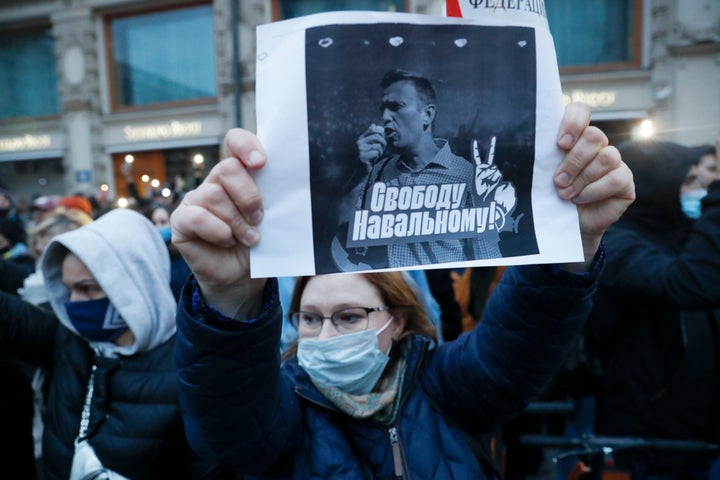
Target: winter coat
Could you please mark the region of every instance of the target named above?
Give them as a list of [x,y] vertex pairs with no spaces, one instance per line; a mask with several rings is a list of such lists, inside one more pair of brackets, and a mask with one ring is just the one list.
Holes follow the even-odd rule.
[[[267,283],[263,314],[254,322],[223,329],[191,313],[195,307],[191,300],[195,286],[187,284],[178,314],[177,356],[180,380],[180,397],[189,443],[200,455],[240,473],[277,478],[314,479],[351,479],[394,478],[394,459],[399,460],[406,479],[489,479],[471,445],[492,427],[516,414],[544,385],[561,362],[570,341],[576,335],[591,306],[592,286],[572,285],[577,277],[563,272],[553,275],[549,267],[511,267],[497,288],[482,323],[473,331],[433,349],[429,340],[415,335],[406,368],[401,407],[394,421],[385,425],[371,419],[354,419],[338,411],[313,385],[294,359],[281,364],[278,357],[281,321],[276,282]],[[452,425],[462,424],[464,432]]]
[[[169,285],[170,267],[167,249],[156,230],[148,220],[136,212],[114,210],[92,223],[55,237],[47,247],[40,263],[53,312],[44,311],[10,295],[0,295],[0,351],[46,368],[49,381],[45,415],[42,460],[47,480],[66,480],[69,475],[91,371],[96,367],[87,440],[104,466],[132,479],[183,478],[217,478],[205,475],[215,470],[192,454],[185,439],[178,400],[176,372],[173,355],[175,336],[175,304]],[[120,347],[110,342],[89,342],[75,331],[64,307],[71,293],[62,282],[62,263],[67,251],[74,253],[88,268],[135,336],[134,344]]]
[[[719,408],[720,364],[719,336],[720,306],[720,181],[713,182],[703,202],[703,215],[695,222],[682,213],[679,198],[681,185],[696,157],[691,149],[664,141],[621,145],[623,158],[633,171],[638,199],[604,236],[607,253],[607,268],[603,274],[589,324],[589,342],[599,353],[605,367],[604,380],[597,397],[596,433],[605,435],[717,441]],[[656,470],[680,466],[695,467],[704,464],[703,456],[687,455],[669,451],[638,452]]]
[[35,267],[34,262],[32,265],[25,263],[20,263],[5,259],[0,258],[0,291],[15,295],[18,295],[18,289],[23,287],[24,280],[35,271]]

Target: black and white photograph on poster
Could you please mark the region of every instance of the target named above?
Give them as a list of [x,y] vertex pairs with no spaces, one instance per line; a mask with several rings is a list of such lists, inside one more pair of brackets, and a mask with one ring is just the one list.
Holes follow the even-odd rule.
[[554,50],[546,24],[508,16],[484,21],[394,13],[332,12],[258,27],[257,100],[258,135],[267,150],[268,165],[255,180],[267,186],[263,242],[251,251],[251,270],[254,277],[378,270],[495,265],[571,261],[582,257],[575,206],[559,200],[552,186],[552,174],[561,157],[554,141],[563,108]]
[[537,253],[530,196],[533,172],[536,99],[534,31],[530,28],[465,25],[413,25],[391,23],[371,25],[333,25],[306,30],[306,76],[312,212],[317,273],[417,266]]

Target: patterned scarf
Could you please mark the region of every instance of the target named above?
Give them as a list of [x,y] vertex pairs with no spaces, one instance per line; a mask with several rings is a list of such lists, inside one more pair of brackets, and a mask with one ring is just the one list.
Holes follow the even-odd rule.
[[372,418],[386,425],[392,424],[397,414],[402,396],[403,380],[411,345],[411,337],[406,337],[399,345],[399,354],[392,359],[372,392],[361,395],[355,395],[344,392],[335,387],[316,382],[311,378],[312,382],[321,393],[342,412],[354,418]]

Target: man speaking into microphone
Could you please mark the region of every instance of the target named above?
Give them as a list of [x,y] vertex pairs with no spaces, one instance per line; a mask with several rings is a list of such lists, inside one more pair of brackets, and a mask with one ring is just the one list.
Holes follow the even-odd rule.
[[[421,74],[393,68],[382,77],[381,121],[370,125],[357,139],[359,160],[367,166],[368,176],[352,191],[356,197],[355,210],[344,217],[348,224],[347,239],[340,235],[333,241],[333,256],[341,270],[352,270],[353,264],[365,268],[389,268],[502,257],[499,246],[499,231],[512,227],[511,214],[517,202],[515,187],[506,181],[494,161],[495,136],[491,141],[486,158],[483,160],[477,140],[473,141],[472,151],[474,163],[453,153],[447,140],[434,137],[433,128],[436,115],[436,92],[430,81]],[[353,246],[353,240],[365,240],[374,226],[374,219],[378,224],[376,229],[393,235],[381,235],[375,246]],[[474,226],[459,233],[459,223]]]

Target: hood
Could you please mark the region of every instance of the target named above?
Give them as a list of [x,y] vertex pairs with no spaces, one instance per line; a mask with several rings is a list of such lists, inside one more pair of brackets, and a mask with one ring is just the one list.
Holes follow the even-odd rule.
[[0,217],[11,216],[15,213],[15,203],[14,199],[8,190],[0,184],[0,195],[4,197],[7,201],[9,205],[5,207],[0,208]]
[[680,236],[691,228],[693,221],[682,212],[680,201],[680,190],[683,182],[692,167],[698,160],[697,152],[692,148],[670,142],[652,141],[626,142],[618,147],[624,161],[633,173],[636,192],[636,198],[618,222],[619,225],[663,236],[668,234]]
[[62,282],[62,263],[67,251],[72,252],[85,264],[134,334],[136,342],[132,345],[120,347],[110,342],[90,342],[94,349],[108,356],[120,354],[126,355],[149,350],[167,341],[175,332],[176,304],[170,286],[170,262],[168,250],[156,228],[142,215],[132,210],[116,209],[103,215],[94,222],[54,237],[45,250],[40,262],[50,302],[55,313],[64,326],[77,334],[70,321],[64,303],[69,300],[70,291]]

